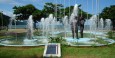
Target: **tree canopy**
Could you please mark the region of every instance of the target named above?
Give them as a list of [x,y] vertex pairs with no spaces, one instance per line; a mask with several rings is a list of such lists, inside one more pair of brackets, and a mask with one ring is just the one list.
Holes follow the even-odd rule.
[[[27,20],[30,15],[34,15],[33,16],[35,20],[33,21],[38,20],[37,18],[39,18],[41,14],[40,12],[42,12],[38,9],[36,8],[31,4],[27,4],[29,5],[21,6],[14,6],[13,8],[14,10],[14,14],[16,14],[16,19],[19,20],[17,19],[22,20]],[[37,17],[37,16],[38,16],[39,17]]]
[[[65,7],[65,9],[62,4],[57,4],[49,3],[45,3],[45,4],[42,10],[40,10],[35,7],[31,4],[30,4],[23,6],[15,6],[13,7],[14,11],[14,14],[16,14],[16,19],[24,20],[29,19],[27,18],[31,15],[33,15],[33,18],[34,22],[39,21],[41,21],[39,20],[43,17],[48,17],[50,13],[51,14],[52,14],[59,19],[63,18],[66,14],[68,16],[72,13],[74,6]],[[82,13],[82,17],[83,15],[86,19],[87,17],[87,13],[88,12],[84,12],[81,8],[79,14],[80,16]],[[90,14],[88,14],[89,15],[88,18],[92,15]]]
[[[36,29],[36,24],[35,24],[38,20],[39,22],[41,18],[44,17],[45,17],[45,18],[49,16],[49,14],[53,14],[57,19],[57,20],[61,19],[66,15],[68,16],[72,13],[73,9],[74,6],[70,6],[65,8],[65,6],[64,8],[62,4],[60,4],[46,3],[45,4],[42,10],[37,9],[34,5],[30,4],[23,6],[15,6],[13,7],[14,11],[14,14],[16,14],[16,19],[19,20],[27,20],[30,15],[33,15],[34,26]],[[87,16],[87,12],[84,12],[84,11],[80,9],[80,10],[79,14],[80,16],[82,11],[82,16],[86,18]],[[90,18],[90,16],[92,15],[88,14]],[[63,20],[59,20],[61,21]]]
[[[84,17],[85,19],[88,18],[92,17],[90,16],[92,15],[88,13],[79,8],[79,12],[78,13],[79,15]],[[74,6],[69,6],[71,7],[66,7],[65,10],[65,15],[69,15],[67,16],[71,15],[71,14],[73,11]],[[64,10],[63,8],[62,10]],[[88,14],[88,17],[87,16]]]
[[[43,11],[46,17],[50,14],[52,14],[50,13],[54,14],[54,16],[58,17],[56,18],[61,18],[65,16],[65,15],[70,16],[73,10],[74,6],[65,7],[65,9],[62,4],[57,4],[49,3],[45,3],[44,7],[42,11]],[[85,17],[86,19],[87,17],[87,12],[86,12],[81,9],[80,10],[79,15],[81,15]],[[91,16],[91,14],[88,14],[88,18],[92,17]],[[81,12],[82,12],[82,13],[81,14]]]
[[10,23],[9,22],[10,17],[6,15],[4,15],[4,14],[0,12],[0,26],[6,26]]
[[113,28],[115,31],[115,5],[111,5],[110,7],[105,7],[101,13],[100,12],[100,17],[104,18],[105,19],[111,19]]
[[62,10],[63,5],[61,4],[57,4],[49,3],[45,3],[44,8],[43,7],[42,11],[44,14],[46,18],[49,14],[52,14],[56,17],[58,18],[60,13],[61,8]]
[[4,26],[8,31],[8,26],[10,17],[6,15],[4,15],[4,14],[0,12],[0,30],[3,29],[4,29]]

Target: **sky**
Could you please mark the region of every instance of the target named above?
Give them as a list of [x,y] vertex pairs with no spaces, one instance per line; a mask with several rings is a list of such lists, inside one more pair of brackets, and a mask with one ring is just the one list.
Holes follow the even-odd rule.
[[91,14],[97,14],[101,12],[102,12],[102,11],[105,7],[109,7],[111,5],[115,5],[115,0],[0,0],[0,12],[2,12],[6,15],[11,16],[13,15],[13,9],[11,9],[15,6],[23,6],[28,4],[32,4],[37,8],[41,10],[42,10],[45,3],[47,2],[51,2],[57,4],[63,4],[64,6],[65,7],[69,7],[67,6],[73,5],[74,6],[76,4],[81,4],[82,5],[81,9],[82,9],[86,12],[90,13]]

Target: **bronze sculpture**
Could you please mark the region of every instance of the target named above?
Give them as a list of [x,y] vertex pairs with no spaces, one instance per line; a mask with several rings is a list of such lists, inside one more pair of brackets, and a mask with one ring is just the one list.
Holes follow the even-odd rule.
[[[77,39],[79,39],[78,34],[78,30],[80,26],[80,34],[82,39],[83,37],[83,33],[85,20],[83,16],[82,15],[80,16],[75,16],[72,22],[71,23],[72,36],[74,39],[75,35]],[[79,7],[82,5],[78,6]]]

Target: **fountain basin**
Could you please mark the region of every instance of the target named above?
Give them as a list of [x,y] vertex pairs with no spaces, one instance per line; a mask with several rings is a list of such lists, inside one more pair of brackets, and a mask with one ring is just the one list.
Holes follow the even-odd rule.
[[7,46],[35,46],[44,45],[48,43],[48,39],[45,38],[47,37],[39,36],[34,36],[33,39],[28,39],[24,37],[20,37],[19,39],[19,36],[16,40],[16,38],[4,39],[0,40],[0,45]]
[[72,37],[68,37],[66,38],[65,38],[68,43],[68,45],[73,46],[103,46],[115,43],[115,40],[107,38],[100,38],[102,39],[96,38],[85,38],[73,39]]
[[[101,46],[115,43],[115,41],[112,39],[110,39],[106,37],[107,35],[103,32],[104,33],[100,32],[96,32],[84,31],[84,38],[75,39],[77,38],[73,39],[72,37],[72,33],[69,31],[66,32],[67,36],[65,38],[65,32],[55,32],[58,34],[54,34],[54,37],[59,36],[61,35],[66,41],[68,44],[66,45],[77,46],[93,46],[93,45],[97,46]],[[34,46],[45,45],[49,43],[49,39],[48,38],[50,37],[43,36],[33,36],[32,39],[27,39],[24,34],[22,37],[22,35],[20,36],[14,37],[16,36],[12,37],[14,35],[9,36],[12,38],[8,38],[6,37],[0,40],[0,45],[7,46]],[[97,34],[96,35],[96,36],[93,35]],[[19,35],[18,33],[17,35]],[[51,37],[53,36],[49,36]]]

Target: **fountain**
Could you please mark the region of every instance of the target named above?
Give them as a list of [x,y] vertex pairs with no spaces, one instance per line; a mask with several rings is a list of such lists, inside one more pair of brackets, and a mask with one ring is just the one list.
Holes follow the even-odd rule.
[[73,17],[78,16],[78,4],[75,4],[73,11],[70,17],[70,24],[75,18]]
[[104,22],[102,17],[100,20],[100,25],[99,25],[101,29],[102,31],[104,27]]
[[[12,28],[12,23],[14,19],[15,21],[15,15],[14,15],[10,18],[9,27],[10,31]],[[16,21],[15,24],[16,26]]]
[[33,39],[33,22],[32,15],[30,15],[28,20],[27,23],[27,36],[26,37],[28,38],[24,39],[24,44],[27,45],[31,45],[32,44],[33,45],[37,43],[35,41],[38,39]]
[[[84,36],[83,38],[75,39],[73,39],[74,38],[75,38],[76,33],[75,35],[76,30],[75,32],[76,29],[75,29],[77,25],[74,25],[72,26],[74,31],[73,34],[74,35],[73,38],[72,38],[72,34],[71,36],[68,36],[64,39],[66,39],[69,45],[74,46],[86,46],[97,45],[95,46],[107,45],[99,42],[95,42],[101,39],[103,39],[105,42],[105,38],[107,40],[110,40],[105,37],[105,34],[106,36],[105,32],[100,32],[98,28],[99,25],[96,24],[99,23],[97,16],[98,15],[93,15],[88,21],[87,19],[84,25],[86,26],[86,23],[91,23],[87,25],[89,26],[86,27],[89,27],[89,30],[85,30],[84,28],[84,34],[88,34],[88,36]],[[78,10],[78,6],[77,3],[74,7],[73,12],[70,17],[70,23],[73,22],[77,22],[75,20],[75,16],[78,17],[79,17],[78,13],[79,9]],[[103,29],[103,23],[104,25],[103,20],[102,18],[100,21],[101,28],[100,26],[99,28]],[[110,30],[110,22],[111,24],[110,20],[106,20],[107,24],[106,28],[107,26]],[[106,42],[108,42],[108,44],[114,43],[115,41],[110,39],[111,40]],[[65,30],[66,34],[70,34],[72,32],[66,32]],[[80,30],[77,31],[80,32]],[[104,38],[101,37],[102,35],[103,37]],[[78,26],[77,28],[79,28]],[[78,35],[77,36],[78,38]],[[109,43],[110,42],[112,43]]]
[[[6,46],[34,46],[43,45],[47,43],[47,39],[43,39],[40,37],[34,36],[33,32],[34,34],[33,26],[33,22],[32,15],[30,15],[27,21],[27,31],[26,36],[16,37],[16,41],[14,37],[12,38],[8,38],[1,40],[0,39],[0,44]],[[39,37],[39,41],[38,39]],[[42,20],[43,20],[43,19],[42,18]],[[16,34],[16,33],[15,32],[15,34]],[[41,44],[38,44],[39,43]]]
[[106,27],[105,25],[106,30],[110,31],[111,29],[111,20],[110,19],[106,19]]
[[27,23],[27,37],[28,39],[32,39],[33,35],[33,22],[32,15],[30,15],[28,20]]
[[90,18],[90,31],[92,32],[96,32],[97,28],[97,17],[98,16],[94,15]]
[[[76,31],[75,30],[76,24],[72,26],[74,31],[72,34],[71,30],[72,29],[71,27],[71,23],[77,21],[76,18],[77,17],[79,17],[78,13],[79,11],[79,5],[77,4],[75,4],[73,11],[70,17],[66,16],[65,15],[62,19],[64,20],[61,22],[56,20],[57,18],[52,15],[54,14],[48,14],[50,15],[46,18],[41,18],[40,26],[37,26],[41,28],[38,30],[42,32],[39,33],[42,35],[36,35],[34,34],[33,25],[34,21],[33,23],[32,15],[30,15],[27,21],[27,31],[26,35],[21,36],[17,36],[17,38],[15,38],[12,34],[12,37],[11,38],[7,38],[0,40],[0,45],[9,46],[35,46],[44,45],[48,43],[49,41],[49,39],[47,38],[52,37],[60,36],[66,40],[67,44],[67,45],[76,46],[93,46],[91,45],[101,46],[109,44],[113,44],[115,41],[111,39],[108,39],[106,36],[106,34],[109,30],[110,32],[111,27],[111,23],[110,19],[106,19],[106,25],[104,28],[104,22],[102,18],[101,18],[99,22],[97,16],[98,15],[94,15],[89,19],[85,20],[84,25],[84,33],[82,29],[82,31],[84,35],[83,34],[83,38],[82,35],[79,39],[77,38],[76,40],[76,35],[77,33],[75,34]],[[78,28],[82,26],[77,26],[78,36],[79,38],[79,34],[81,33],[81,28]],[[108,42],[106,43],[108,44],[102,43],[99,41],[100,39],[104,41],[104,42]],[[11,20],[9,29],[11,29],[11,24],[12,20]],[[72,35],[74,34],[75,35],[73,40],[73,38]],[[99,23],[98,27],[97,28],[97,23]],[[14,19],[14,18],[15,17],[11,18]],[[105,30],[107,31],[102,31]],[[23,32],[22,34],[24,34]],[[18,33],[17,35],[19,35]]]
[[42,28],[41,26],[42,31],[42,35],[43,37],[45,33],[44,30],[45,32],[45,28],[44,24],[45,26],[44,21],[45,21],[44,18],[41,18],[41,24]]
[[65,39],[67,35],[66,33],[69,26],[68,20],[68,16],[65,16],[63,19],[64,29],[65,35]]
[[[48,36],[49,31],[50,32],[54,32],[54,27],[55,19],[53,18],[53,14],[50,14],[49,17],[44,19],[44,18],[41,19],[42,31],[43,35],[42,33],[42,36]],[[53,34],[52,35],[53,37]]]

